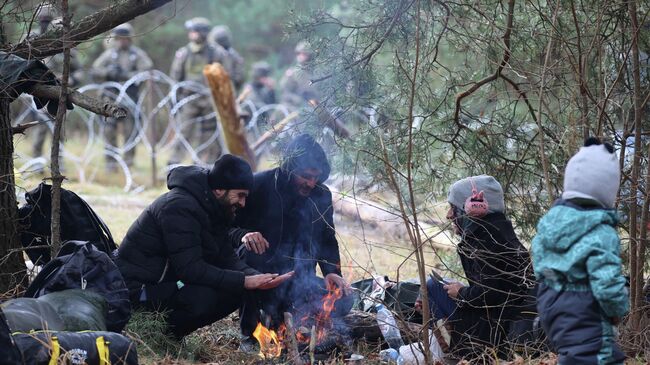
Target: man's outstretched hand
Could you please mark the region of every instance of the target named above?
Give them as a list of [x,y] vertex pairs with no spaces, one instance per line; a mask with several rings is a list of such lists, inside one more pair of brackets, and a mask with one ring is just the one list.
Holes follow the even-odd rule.
[[246,234],[242,237],[241,241],[245,246],[248,251],[252,251],[257,254],[262,254],[269,248],[269,244],[267,240],[263,236],[260,232],[251,232]]
[[443,286],[443,289],[447,291],[448,296],[454,299],[457,299],[459,294],[460,289],[464,287],[463,283],[457,282],[452,282]]
[[339,275],[334,273],[331,273],[325,276],[325,283],[327,288],[331,287],[333,285],[339,287],[342,291],[344,295],[349,295],[352,291],[350,286],[345,279],[340,276]]
[[265,290],[274,288],[278,286],[292,277],[294,273],[293,271],[287,273],[282,275],[274,274],[260,274],[256,275],[246,276],[244,284],[245,289],[252,290],[256,289]]

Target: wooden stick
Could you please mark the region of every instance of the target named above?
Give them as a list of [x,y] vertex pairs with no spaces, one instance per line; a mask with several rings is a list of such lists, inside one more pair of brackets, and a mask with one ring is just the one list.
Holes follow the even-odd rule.
[[291,313],[285,311],[284,316],[284,323],[286,328],[285,345],[287,346],[288,358],[289,362],[295,365],[304,365],[302,358],[299,353],[294,330],[293,325],[293,318]]
[[246,138],[245,131],[237,112],[234,93],[230,78],[224,67],[218,63],[213,63],[204,67],[203,72],[211,92],[214,107],[219,115],[225,142],[230,153],[241,157],[248,161],[254,171],[256,167],[256,161],[254,152],[250,147]]
[[309,100],[309,104],[314,107],[317,116],[319,121],[327,126],[332,129],[337,136],[344,138],[350,138],[350,131],[333,115],[326,109],[316,100],[312,99],[313,100]]
[[[68,95],[68,100],[74,104],[82,108],[97,114],[118,119],[126,118],[127,114],[126,109],[113,103],[92,98],[78,92],[72,89],[67,89]],[[45,85],[41,84],[37,84],[32,88],[30,93],[34,96],[54,100],[58,100],[62,90],[62,86]]]
[[272,137],[283,131],[286,125],[291,121],[296,118],[299,114],[296,110],[288,115],[279,122],[274,125],[270,130],[265,132],[258,140],[253,143],[252,148],[255,152],[267,141]]
[[237,96],[236,103],[238,104],[242,103],[250,94],[252,92],[251,88],[248,88],[248,87],[244,89],[238,97]]
[[316,326],[312,324],[310,335],[309,352],[310,360],[311,364],[315,364],[315,350],[317,342],[317,337]]

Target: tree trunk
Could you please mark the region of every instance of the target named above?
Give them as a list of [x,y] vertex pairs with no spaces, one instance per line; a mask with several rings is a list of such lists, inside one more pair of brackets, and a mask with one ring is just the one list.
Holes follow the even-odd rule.
[[9,108],[10,100],[3,96],[0,100],[0,297],[13,294],[20,289],[25,282],[25,265],[21,251],[11,251],[20,247],[17,225],[17,204],[15,192],[15,184],[13,158],[13,136],[9,114]]
[[203,73],[206,79],[211,92],[214,105],[220,117],[221,130],[229,152],[235,155],[239,156],[248,161],[254,172],[256,165],[256,160],[254,152],[250,147],[246,138],[245,131],[236,109],[234,91],[228,74],[222,65],[216,63],[205,66]]

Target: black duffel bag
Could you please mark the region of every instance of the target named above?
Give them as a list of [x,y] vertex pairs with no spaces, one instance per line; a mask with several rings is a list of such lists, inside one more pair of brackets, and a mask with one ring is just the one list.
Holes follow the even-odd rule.
[[109,332],[67,332],[39,331],[38,332],[13,334],[14,341],[23,358],[24,364],[37,365],[48,365],[52,363],[64,364],[62,363],[96,365],[138,365],[138,359],[136,347],[131,340],[120,334]]
[[0,365],[12,365],[19,364],[23,363],[21,355],[16,346],[12,336],[10,328],[5,318],[3,311],[0,308]]

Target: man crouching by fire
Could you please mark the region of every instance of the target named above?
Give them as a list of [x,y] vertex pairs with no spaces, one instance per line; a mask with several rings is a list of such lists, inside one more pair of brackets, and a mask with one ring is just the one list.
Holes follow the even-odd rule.
[[[264,272],[285,273],[294,272],[293,278],[272,290],[254,292],[246,298],[241,311],[241,324],[242,339],[240,350],[249,353],[257,353],[257,342],[251,335],[260,322],[276,327],[282,322],[283,312],[293,312],[296,322],[308,316],[318,316],[323,307],[322,299],[330,291],[338,289],[342,297],[335,302],[331,317],[338,317],[349,313],[353,303],[349,284],[341,276],[339,248],[333,223],[332,195],[324,183],[329,176],[330,166],[323,148],[309,135],[302,134],[289,143],[284,153],[280,167],[257,173],[250,197],[250,202],[240,215],[239,226],[258,233],[245,237],[240,248],[246,257],[246,261],[251,267]],[[324,279],[316,276],[316,264],[320,267]]]
[[167,178],[168,191],[146,208],[130,228],[118,250],[117,265],[127,284],[133,306],[153,310],[169,311],[167,319],[171,331],[176,338],[180,338],[203,326],[210,324],[228,315],[239,308],[246,290],[271,289],[290,277],[273,274],[262,274],[251,268],[238,258],[233,249],[233,242],[240,242],[246,231],[230,228],[238,211],[246,205],[248,195],[253,183],[253,175],[249,164],[238,157],[226,154],[217,160],[211,170],[196,166],[183,166],[172,169]]

